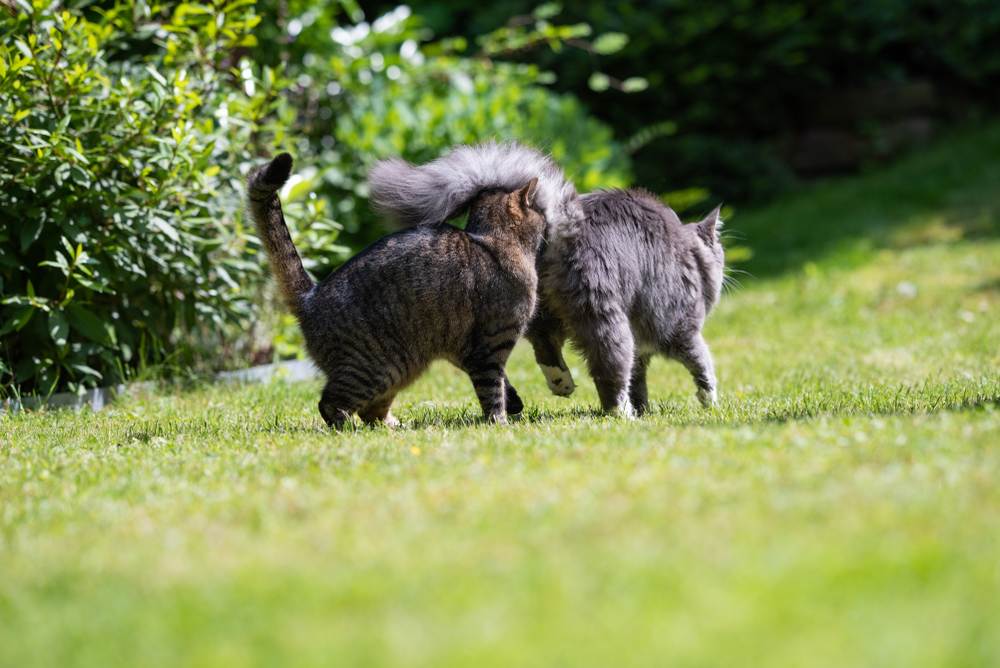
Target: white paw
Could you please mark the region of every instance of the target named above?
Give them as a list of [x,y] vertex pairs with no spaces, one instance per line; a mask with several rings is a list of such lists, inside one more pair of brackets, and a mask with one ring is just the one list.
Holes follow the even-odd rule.
[[636,413],[629,399],[626,398],[620,401],[616,407],[607,412],[608,414],[625,419],[630,420],[636,419]]
[[717,393],[715,387],[710,390],[700,389],[697,392],[697,398],[704,408],[708,408],[717,405]]
[[383,421],[385,426],[391,429],[395,429],[400,427],[401,423],[392,413],[388,413]]
[[551,392],[556,395],[566,397],[571,395],[575,389],[575,384],[571,374],[568,369],[563,369],[556,366],[539,365],[546,379],[546,381]]

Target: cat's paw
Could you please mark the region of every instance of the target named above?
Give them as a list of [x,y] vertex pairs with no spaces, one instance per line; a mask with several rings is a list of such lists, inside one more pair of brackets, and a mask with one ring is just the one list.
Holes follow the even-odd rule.
[[606,411],[609,415],[628,420],[635,420],[637,416],[636,412],[630,400],[626,399],[610,410]]
[[556,366],[540,365],[549,388],[552,393],[558,396],[567,397],[571,395],[575,389],[575,383],[569,370]]
[[400,420],[390,413],[388,413],[383,421],[384,425],[390,429],[395,429],[400,428],[401,424]]
[[702,406],[706,408],[714,407],[717,403],[717,393],[715,387],[709,390],[701,388],[697,392],[697,397]]

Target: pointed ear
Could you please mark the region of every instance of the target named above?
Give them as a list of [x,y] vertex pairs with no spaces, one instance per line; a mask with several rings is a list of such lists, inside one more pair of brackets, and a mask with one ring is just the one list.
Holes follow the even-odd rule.
[[522,189],[518,191],[518,199],[524,209],[530,208],[534,203],[538,188],[538,178],[536,177],[530,180]]
[[703,219],[697,224],[699,233],[708,244],[713,244],[718,241],[717,230],[722,227],[722,222],[720,218],[721,204],[714,209]]

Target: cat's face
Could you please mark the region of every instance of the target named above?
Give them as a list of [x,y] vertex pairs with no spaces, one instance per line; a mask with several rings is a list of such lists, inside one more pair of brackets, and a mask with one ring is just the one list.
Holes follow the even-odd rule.
[[720,236],[720,232],[723,222],[720,218],[720,207],[717,207],[702,220],[686,226],[694,232],[699,269],[702,273],[703,283],[708,287],[710,294],[705,295],[708,308],[716,304],[720,296],[724,281],[725,256]]

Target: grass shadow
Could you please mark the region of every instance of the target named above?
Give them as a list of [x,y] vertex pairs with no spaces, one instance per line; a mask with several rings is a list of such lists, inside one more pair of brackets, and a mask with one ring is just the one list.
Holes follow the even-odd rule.
[[[633,422],[604,414],[596,408],[575,404],[561,411],[527,405],[523,414],[511,418],[510,427],[527,426],[592,424],[599,421],[663,427],[739,427],[763,424],[776,424],[827,417],[866,417],[923,414],[977,409],[1000,405],[1000,377],[975,383],[949,382],[923,385],[873,386],[862,389],[803,394],[798,396],[761,395],[726,401],[714,409],[695,408],[685,399],[654,401],[649,412]],[[334,437],[340,434],[368,434],[390,431],[386,426],[369,426],[356,422],[345,427],[340,433],[329,430],[319,417],[311,418],[273,414],[262,418],[250,411],[221,420],[210,417],[137,421],[126,425],[118,442],[120,447],[132,442],[148,443],[156,439],[169,439],[181,436],[208,437],[212,436],[307,435]],[[474,406],[445,410],[418,406],[402,407],[399,414],[403,424],[395,433],[411,433],[431,430],[504,429],[509,427],[488,425]]]

